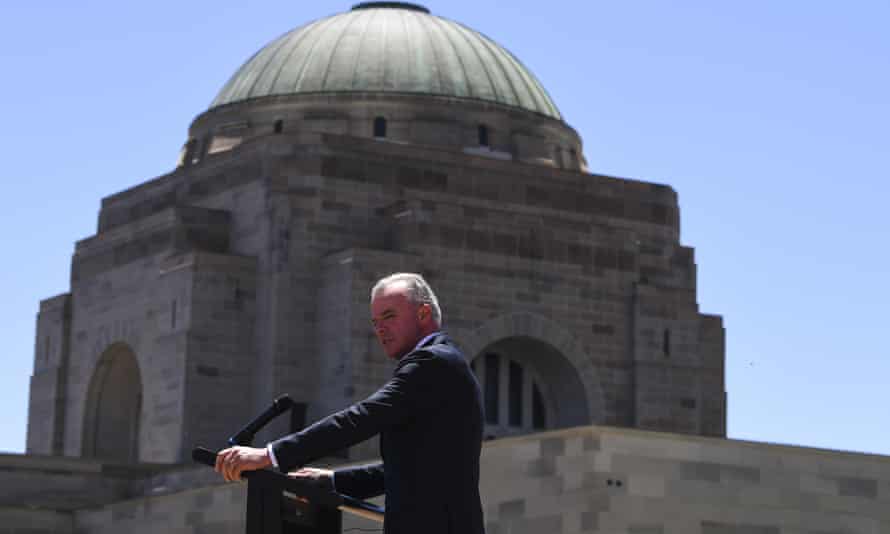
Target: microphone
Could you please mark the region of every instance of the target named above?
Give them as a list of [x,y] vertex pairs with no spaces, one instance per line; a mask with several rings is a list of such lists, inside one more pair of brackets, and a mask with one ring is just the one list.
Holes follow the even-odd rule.
[[249,423],[235,435],[227,439],[230,446],[250,446],[256,433],[273,419],[290,409],[295,403],[286,393],[277,398],[272,402],[271,406]]
[[192,452],[192,458],[195,462],[199,463],[204,464],[211,467],[215,467],[216,461],[217,453],[205,448],[201,447],[195,447]]

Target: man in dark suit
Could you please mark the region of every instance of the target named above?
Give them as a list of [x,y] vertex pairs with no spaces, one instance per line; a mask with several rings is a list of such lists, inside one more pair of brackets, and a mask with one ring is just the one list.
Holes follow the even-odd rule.
[[[242,471],[274,466],[294,476],[316,479],[344,494],[363,499],[386,493],[386,510],[384,528],[385,534],[483,534],[483,520],[478,485],[483,416],[479,386],[462,353],[441,330],[441,312],[433,291],[419,274],[399,273],[380,280],[371,291],[371,315],[376,335],[388,357],[398,361],[392,379],[368,398],[317,422],[301,431],[270,443],[266,448],[235,447],[219,452],[216,468],[227,480],[238,480]],[[378,435],[383,463],[333,471],[309,468],[292,471],[318,458]]]

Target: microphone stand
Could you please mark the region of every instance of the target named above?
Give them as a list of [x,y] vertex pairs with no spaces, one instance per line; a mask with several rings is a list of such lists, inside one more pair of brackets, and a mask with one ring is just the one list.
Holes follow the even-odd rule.
[[275,399],[272,403],[271,406],[250,422],[236,434],[228,439],[228,443],[232,446],[250,446],[257,432],[274,419],[292,408],[296,404],[288,395],[284,394]]

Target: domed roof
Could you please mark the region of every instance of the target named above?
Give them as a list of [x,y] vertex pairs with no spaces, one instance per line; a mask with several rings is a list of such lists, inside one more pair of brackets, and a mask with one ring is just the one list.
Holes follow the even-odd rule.
[[356,5],[351,11],[315,21],[285,34],[264,47],[245,63],[226,84],[212,103],[211,108],[265,96],[314,93],[373,92],[435,95],[489,101],[538,113],[561,120],[559,111],[541,84],[511,53],[485,36],[458,23],[431,15],[427,9],[417,5],[393,2],[369,2]]

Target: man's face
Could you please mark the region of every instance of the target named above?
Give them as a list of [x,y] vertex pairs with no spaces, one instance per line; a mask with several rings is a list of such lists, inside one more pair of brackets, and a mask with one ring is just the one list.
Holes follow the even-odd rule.
[[423,329],[422,320],[424,312],[428,312],[428,306],[422,306],[410,301],[407,296],[407,289],[403,283],[395,283],[380,290],[371,302],[372,323],[377,337],[388,357],[392,359],[399,359],[413,349],[423,336]]

